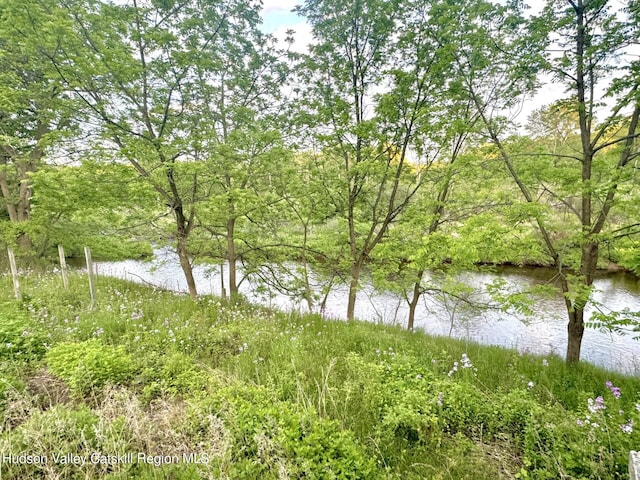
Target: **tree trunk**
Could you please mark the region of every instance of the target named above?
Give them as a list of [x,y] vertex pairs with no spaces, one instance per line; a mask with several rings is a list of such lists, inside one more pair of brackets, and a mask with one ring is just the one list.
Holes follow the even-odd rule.
[[194,301],[197,297],[197,292],[195,280],[193,274],[192,266],[189,258],[186,246],[186,237],[178,235],[178,239],[176,252],[179,258],[180,264],[186,279],[187,284],[190,296]]
[[6,167],[4,164],[0,169],[0,189],[10,221],[14,222],[18,222],[18,215],[16,207],[13,201],[5,169]]
[[580,360],[581,346],[584,330],[584,308],[574,307],[573,311],[569,311],[568,336],[568,340],[566,358],[566,362],[569,364],[577,364]]
[[308,229],[308,222],[303,222],[304,227],[303,240],[303,266],[304,288],[304,297],[307,303],[309,313],[313,312],[313,295],[310,284],[309,273],[309,266],[307,258]]
[[190,225],[187,221],[184,215],[183,209],[181,204],[177,204],[173,209],[176,221],[177,245],[176,252],[179,258],[180,264],[186,280],[190,296],[194,301],[197,297],[197,292],[196,285],[190,260],[187,249],[187,241],[190,229]]
[[407,329],[412,332],[414,329],[415,314],[420,295],[419,290],[419,285],[417,282],[414,287],[413,295],[409,304],[409,309]]
[[13,166],[16,170],[15,175],[19,184],[18,186],[11,184],[7,175],[6,169],[9,168],[8,159],[5,155],[0,166],[0,193],[10,220],[17,228],[16,244],[20,252],[29,252],[33,247],[31,239],[27,233],[20,227],[20,223],[27,221],[30,217],[31,188],[28,173],[35,171],[35,169],[31,163],[20,165],[17,160],[13,159]]
[[420,271],[417,275],[417,278],[413,290],[413,294],[409,302],[409,309],[407,329],[413,331],[414,327],[415,315],[416,309],[420,298],[422,294],[422,289],[421,284],[424,271]]
[[237,257],[235,249],[235,238],[234,234],[235,230],[235,218],[228,219],[226,228],[227,230],[227,258],[229,266],[229,289],[230,299],[233,301],[238,294],[237,275]]
[[581,349],[581,344],[584,332],[584,320],[585,308],[588,302],[597,266],[597,262],[599,253],[599,248],[597,243],[592,241],[587,241],[582,245],[581,264],[581,283],[579,288],[585,290],[579,293],[573,305],[567,304],[569,320],[568,327],[568,338],[566,360],[570,364],[579,362]]
[[359,278],[361,271],[361,266],[360,262],[354,262],[351,269],[351,276],[349,288],[347,311],[347,321],[353,321],[355,317],[355,308],[357,291],[359,283]]

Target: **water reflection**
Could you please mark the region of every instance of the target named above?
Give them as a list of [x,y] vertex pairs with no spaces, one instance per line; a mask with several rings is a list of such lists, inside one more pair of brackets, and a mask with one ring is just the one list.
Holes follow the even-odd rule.
[[[525,317],[494,310],[480,312],[466,309],[460,305],[446,304],[441,300],[425,296],[416,314],[415,326],[435,335],[451,336],[481,343],[503,346],[539,354],[554,353],[563,356],[566,349],[566,312],[562,295],[539,297],[534,306],[534,315]],[[96,267],[99,274],[123,278],[138,282],[147,282],[162,288],[186,292],[187,288],[176,255],[167,250],[159,250],[153,262],[130,260],[119,262],[97,262]],[[626,373],[640,375],[640,342],[633,340],[631,336],[588,329],[583,337],[582,358],[595,364]],[[375,291],[369,284],[357,292],[356,317],[364,320],[405,325],[408,312],[407,304],[395,294]],[[596,280],[594,299],[614,311],[626,308],[632,311],[640,311],[640,281],[633,276],[617,273],[604,275]],[[525,287],[544,284],[553,279],[555,273],[549,269],[527,269],[507,266],[494,273],[467,273],[467,282],[478,290],[498,277],[514,287]],[[304,311],[307,304],[274,291],[270,296],[258,295],[256,286],[245,281],[239,290],[250,300],[289,310]],[[200,293],[221,294],[221,279],[218,268],[195,266],[194,274]],[[348,289],[338,284],[329,294],[324,315],[336,319],[345,319]]]

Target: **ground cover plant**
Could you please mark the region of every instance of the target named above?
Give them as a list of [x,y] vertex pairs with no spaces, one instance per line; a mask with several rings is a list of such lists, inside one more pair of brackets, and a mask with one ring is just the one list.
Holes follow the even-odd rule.
[[243,303],[227,304],[206,295],[193,302],[188,296],[107,278],[99,278],[97,308],[93,311],[84,279],[73,275],[69,289],[64,290],[58,277],[49,274],[24,277],[22,301],[11,297],[10,277],[0,276],[0,451],[13,458],[0,463],[1,478],[180,478],[228,478],[477,479],[626,478],[628,451],[640,446],[640,378],[623,376],[584,364],[568,367],[559,356],[540,357],[361,322],[327,321],[318,316],[279,312]]

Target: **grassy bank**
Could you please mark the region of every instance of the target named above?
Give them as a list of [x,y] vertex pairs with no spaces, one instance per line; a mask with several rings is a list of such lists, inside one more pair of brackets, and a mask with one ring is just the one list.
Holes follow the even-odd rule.
[[62,290],[59,278],[48,276],[23,279],[24,300],[11,299],[10,278],[0,276],[0,450],[3,456],[0,478],[20,478],[331,479],[368,479],[625,478],[629,449],[640,449],[640,380],[584,365],[569,370],[560,359],[525,356],[511,350],[465,343],[366,323],[347,323],[272,311],[249,305],[224,305],[214,297],[203,297],[197,304],[183,296],[107,278],[99,278],[99,309],[91,311],[85,280],[73,276],[69,290]]

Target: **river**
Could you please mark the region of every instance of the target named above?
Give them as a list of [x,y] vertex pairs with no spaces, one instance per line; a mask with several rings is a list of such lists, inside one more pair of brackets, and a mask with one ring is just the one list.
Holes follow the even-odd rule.
[[[432,334],[456,337],[479,343],[515,348],[522,352],[564,355],[566,348],[566,312],[563,298],[559,293],[552,296],[537,297],[533,307],[534,315],[526,316],[494,310],[477,311],[465,309],[462,303],[449,300],[445,302],[426,296],[417,309],[415,326]],[[117,262],[96,262],[97,273],[146,283],[170,290],[187,291],[186,284],[176,256],[167,249],[157,250],[154,261],[129,260]],[[640,341],[634,340],[632,336],[586,329],[582,346],[582,359],[609,369],[640,376]],[[614,311],[625,309],[640,311],[640,280],[631,275],[620,273],[604,274],[595,281],[594,300]],[[358,294],[356,306],[356,317],[363,320],[406,325],[407,311],[406,303],[395,294],[376,291],[371,285],[365,285]],[[507,267],[493,273],[467,272],[465,281],[479,290],[498,277],[514,288],[526,288],[549,281],[552,272],[546,269]],[[305,305],[284,295],[275,293],[270,295],[258,294],[257,286],[245,281],[240,290],[249,300],[284,309],[304,311]],[[221,295],[220,269],[196,265],[194,271],[199,293]],[[331,291],[323,314],[329,318],[344,319],[346,315],[347,286],[337,285]]]

